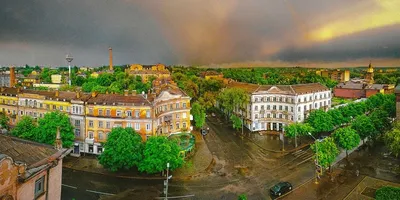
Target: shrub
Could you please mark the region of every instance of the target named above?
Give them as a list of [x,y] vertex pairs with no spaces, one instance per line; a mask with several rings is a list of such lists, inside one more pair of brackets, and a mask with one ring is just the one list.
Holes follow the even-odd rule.
[[400,188],[387,186],[378,189],[375,194],[376,194],[376,200],[399,200],[400,198]]

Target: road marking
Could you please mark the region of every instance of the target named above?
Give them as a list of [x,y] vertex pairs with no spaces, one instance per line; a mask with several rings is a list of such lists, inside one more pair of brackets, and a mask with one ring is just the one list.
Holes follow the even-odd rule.
[[67,184],[63,184],[61,185],[69,188],[77,189],[77,187],[68,185]]
[[[193,197],[196,195],[192,194],[190,195],[180,196],[176,196],[168,197],[168,199],[173,199],[184,198]],[[165,197],[157,197],[154,199],[165,199]]]
[[116,194],[102,192],[90,190],[85,190],[88,192],[99,194],[106,195],[111,195],[109,196],[114,195]]

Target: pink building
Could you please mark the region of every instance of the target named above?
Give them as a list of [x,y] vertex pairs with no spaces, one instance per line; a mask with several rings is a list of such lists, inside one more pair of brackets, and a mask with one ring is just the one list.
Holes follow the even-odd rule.
[[57,200],[61,199],[62,164],[62,158],[70,152],[70,150],[64,149],[57,150],[55,147],[30,141],[24,140],[18,138],[0,135],[0,199],[13,200],[30,200],[34,199],[43,200]]

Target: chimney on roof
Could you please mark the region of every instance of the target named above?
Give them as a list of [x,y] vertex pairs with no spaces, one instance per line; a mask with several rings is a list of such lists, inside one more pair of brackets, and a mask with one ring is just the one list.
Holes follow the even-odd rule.
[[79,99],[80,97],[80,91],[78,89],[76,92],[76,98]]
[[106,94],[109,94],[109,92],[110,91],[106,90]]
[[59,97],[59,90],[57,88],[55,92],[55,97]]
[[60,127],[57,127],[57,130],[55,144],[55,148],[58,150],[62,149],[62,143],[60,131]]
[[97,92],[96,91],[92,91],[91,95],[92,97],[96,97],[97,96]]
[[113,62],[112,49],[113,48],[109,47],[109,70],[112,71],[113,69]]
[[137,94],[136,90],[132,90],[132,96],[135,96]]
[[129,90],[124,90],[124,96],[128,96],[129,94]]
[[15,72],[15,68],[16,67],[12,66],[10,68],[10,87],[14,87],[16,82]]

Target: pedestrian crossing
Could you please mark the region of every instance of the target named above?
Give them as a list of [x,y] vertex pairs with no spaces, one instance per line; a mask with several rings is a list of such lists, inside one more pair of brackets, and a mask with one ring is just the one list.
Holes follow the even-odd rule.
[[307,149],[308,150],[299,150],[292,153],[292,155],[296,158],[294,159],[306,160],[311,159],[313,156],[313,152],[311,150]]

